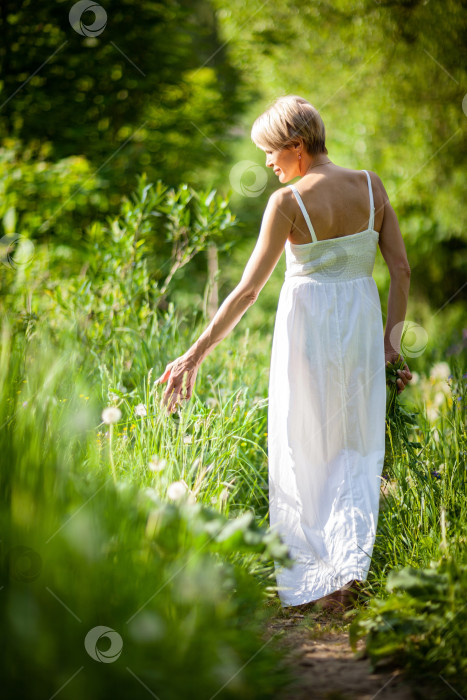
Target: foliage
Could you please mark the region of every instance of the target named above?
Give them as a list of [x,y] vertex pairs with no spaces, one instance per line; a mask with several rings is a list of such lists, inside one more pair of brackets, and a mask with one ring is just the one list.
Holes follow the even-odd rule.
[[355,652],[358,639],[365,637],[366,650],[371,660],[374,670],[378,664],[391,663],[403,668],[413,678],[442,685],[441,680],[447,679],[459,694],[467,691],[467,663],[465,655],[467,644],[467,611],[465,603],[465,592],[467,588],[467,566],[458,562],[451,556],[446,556],[437,563],[433,561],[429,568],[422,569],[407,567],[389,573],[386,586],[389,595],[382,599],[373,599],[368,609],[352,622],[350,628],[350,642]]
[[[143,174],[138,180],[137,188],[130,199],[124,198],[118,215],[105,226],[98,220],[89,225],[81,245],[85,253],[75,253],[75,267],[80,266],[80,272],[64,279],[59,276],[47,276],[43,290],[49,299],[47,311],[52,314],[51,325],[61,332],[67,328],[79,338],[87,351],[98,355],[107,345],[116,357],[122,353],[124,361],[131,361],[137,349],[142,346],[145,351],[145,363],[138,371],[146,372],[153,361],[148,345],[158,334],[160,321],[156,313],[157,307],[163,305],[168,308],[167,297],[177,275],[199,253],[205,250],[209,243],[218,242],[219,250],[226,250],[232,243],[224,238],[226,233],[236,221],[228,207],[228,200],[217,194],[215,190],[197,192],[185,185],[170,189],[159,180],[154,187]],[[12,294],[11,309],[14,309],[17,285],[22,286],[26,277],[32,283],[36,283],[40,276],[41,258],[37,255],[30,266],[24,266],[18,276],[14,263],[4,279],[5,295]],[[166,250],[167,260],[158,263],[150,256],[154,249],[151,244],[156,239],[161,258]],[[60,249],[52,249],[52,264],[56,253],[60,254]]]
[[43,145],[39,153],[34,153],[18,141],[10,139],[0,151],[0,234],[11,237],[18,236],[29,238],[36,244],[49,241],[55,246],[61,245],[79,248],[82,236],[80,227],[90,223],[97,214],[102,215],[108,210],[110,204],[102,182],[97,174],[92,171],[89,161],[83,156],[72,156],[56,161],[50,159],[50,149]]
[[250,96],[242,88],[242,74],[232,67],[218,37],[212,9],[205,0],[156,3],[145,0],[108,0],[102,6],[106,15],[95,29],[86,30],[96,19],[92,8],[81,15],[81,33],[72,27],[69,15],[73,5],[62,0],[56,3],[23,1],[14,5],[5,3],[0,19],[2,38],[0,60],[2,80],[0,84],[0,137],[16,137],[35,151],[44,141],[49,143],[55,160],[83,154],[115,191],[127,192],[138,172],[147,170],[151,179],[161,178],[173,185],[184,178],[197,183],[195,163],[212,159],[220,152],[216,142],[225,146],[227,141],[222,133]]
[[425,411],[407,412],[398,401],[390,401],[392,387],[388,388],[387,449],[379,522],[369,579],[372,589],[381,596],[372,599],[368,608],[361,611],[350,627],[350,638],[354,648],[357,640],[365,636],[366,650],[374,665],[385,662],[400,665],[413,677],[429,676],[442,683],[441,677],[448,679],[459,692],[465,691],[465,599],[467,584],[467,560],[465,554],[466,529],[467,455],[466,413],[467,375],[463,370],[462,357],[452,363],[452,372],[449,376],[449,401],[434,425],[430,424]]
[[[152,186],[143,175],[133,196],[123,201],[119,215],[105,226],[95,221],[87,230],[87,261],[80,269],[72,260],[64,278],[58,264],[53,277],[47,274],[54,261],[39,244],[27,265],[17,251],[6,260],[4,293],[0,300],[1,319],[0,390],[0,446],[4,466],[0,472],[0,587],[0,623],[10,645],[1,670],[5,692],[38,699],[59,692],[70,697],[147,697],[148,689],[163,697],[272,697],[290,679],[273,638],[264,639],[264,622],[269,613],[263,603],[273,594],[273,559],[288,565],[290,558],[279,536],[266,528],[266,484],[264,379],[256,367],[244,370],[248,339],[226,345],[222,356],[205,363],[190,410],[173,417],[165,414],[151,378],[153,368],[186,345],[198,328],[182,321],[171,302],[163,308],[180,271],[209,243],[228,229],[233,219],[226,200],[211,190],[195,192],[186,186],[170,190],[159,181]],[[104,625],[123,643],[121,655],[104,667],[84,649],[88,633]],[[146,243],[154,234],[163,237],[169,252],[165,265],[152,258]],[[118,409],[119,422],[105,424],[103,407]],[[109,653],[105,638],[96,640],[96,655]]]
[[[0,473],[1,581],[0,620],[9,643],[2,670],[3,690],[33,698],[49,697],[68,682],[67,697],[146,697],[148,689],[166,698],[193,697],[270,697],[283,685],[286,675],[272,639],[262,639],[265,591],[250,571],[249,559],[266,562],[273,556],[286,564],[285,549],[279,538],[258,525],[251,511],[244,507],[232,518],[208,504],[224,490],[221,462],[208,472],[204,460],[188,474],[184,462],[192,448],[170,417],[140,418],[137,433],[125,440],[118,429],[113,441],[102,436],[99,423],[102,387],[96,380],[91,356],[85,356],[76,340],[65,331],[58,337],[40,320],[28,338],[18,327],[14,333],[4,313],[2,321],[2,351],[0,367],[0,445],[4,467]],[[121,657],[104,669],[86,654],[83,642],[88,632],[100,625],[112,628],[124,643]],[[198,498],[170,497],[169,486],[182,477],[194,479],[191,491]],[[147,468],[152,451],[171,463],[160,473]],[[162,448],[174,433],[179,446],[177,452]],[[116,484],[111,478],[110,451],[114,456],[117,474]],[[113,365],[109,355],[101,359],[102,370]],[[221,410],[215,422],[229,422]],[[95,647],[105,655],[105,640]],[[136,413],[127,422],[135,425]],[[221,508],[227,499],[216,500]],[[215,426],[210,438],[215,443]]]

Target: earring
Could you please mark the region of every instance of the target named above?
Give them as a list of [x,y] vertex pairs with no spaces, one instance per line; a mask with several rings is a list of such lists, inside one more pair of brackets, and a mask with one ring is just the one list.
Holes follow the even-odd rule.
[[299,164],[299,174],[301,174],[301,154],[298,154]]

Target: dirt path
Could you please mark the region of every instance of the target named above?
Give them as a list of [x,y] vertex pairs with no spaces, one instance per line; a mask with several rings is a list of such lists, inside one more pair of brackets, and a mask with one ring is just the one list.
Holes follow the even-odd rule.
[[[348,630],[344,621],[329,613],[292,613],[278,612],[269,622],[267,626],[268,634],[280,635],[279,643],[288,648],[287,661],[291,664],[295,680],[293,685],[278,696],[276,700],[392,700],[413,700],[415,697],[407,684],[402,682],[401,675],[398,671],[371,673],[369,660],[365,658],[358,658],[351,650],[348,639]],[[359,651],[365,647],[362,640],[358,645]]]

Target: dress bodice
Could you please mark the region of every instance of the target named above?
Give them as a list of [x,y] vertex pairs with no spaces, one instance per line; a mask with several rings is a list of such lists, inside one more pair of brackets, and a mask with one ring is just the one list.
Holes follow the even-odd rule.
[[372,276],[379,237],[379,233],[372,228],[350,235],[298,245],[293,244],[288,240],[285,245],[286,265],[285,279],[295,276],[306,276],[321,282],[334,282]]

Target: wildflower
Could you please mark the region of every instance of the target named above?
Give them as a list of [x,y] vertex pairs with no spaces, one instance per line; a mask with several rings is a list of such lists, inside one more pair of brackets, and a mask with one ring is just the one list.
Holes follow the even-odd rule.
[[217,400],[215,398],[211,397],[210,397],[206,400],[206,404],[208,408],[215,408],[217,404]]
[[179,480],[171,483],[168,487],[167,492],[168,497],[172,500],[178,500],[186,494],[188,490],[186,485],[184,481]]
[[155,455],[152,455],[148,464],[148,467],[150,471],[154,472],[158,472],[162,471],[166,468],[167,464],[166,460],[164,459],[159,459],[157,455],[153,454]]
[[412,375],[412,379],[410,381],[412,386],[413,386],[419,383],[420,379],[420,374],[415,371],[411,372]]
[[28,402],[29,401],[24,401],[22,405],[23,407],[27,406]]
[[109,392],[109,399],[112,401],[116,401],[120,398],[119,397],[116,393],[112,392]]
[[180,480],[171,483],[168,487],[167,494],[170,499],[175,501],[183,498],[188,495],[188,502],[194,502],[195,500],[185,481],[184,480]]
[[144,489],[143,493],[150,499],[154,502],[158,504],[159,502],[159,498],[157,493],[154,488],[148,487]]
[[193,437],[189,435],[186,435],[183,440],[184,444],[191,444],[193,441]]
[[431,423],[435,422],[438,418],[439,417],[439,413],[436,407],[432,406],[428,406],[426,410],[427,417],[428,419]]
[[104,409],[102,413],[102,421],[107,424],[111,425],[119,421],[122,415],[121,410],[117,407],[109,406]]
[[445,362],[440,362],[433,365],[430,374],[430,379],[434,381],[443,380],[447,380],[451,372],[449,365]]
[[136,406],[135,405],[134,411],[135,415],[143,417],[147,415],[147,413],[146,406],[141,403]]
[[440,479],[441,477],[441,473],[439,471],[433,470],[431,472],[432,477],[437,478],[435,479]]

